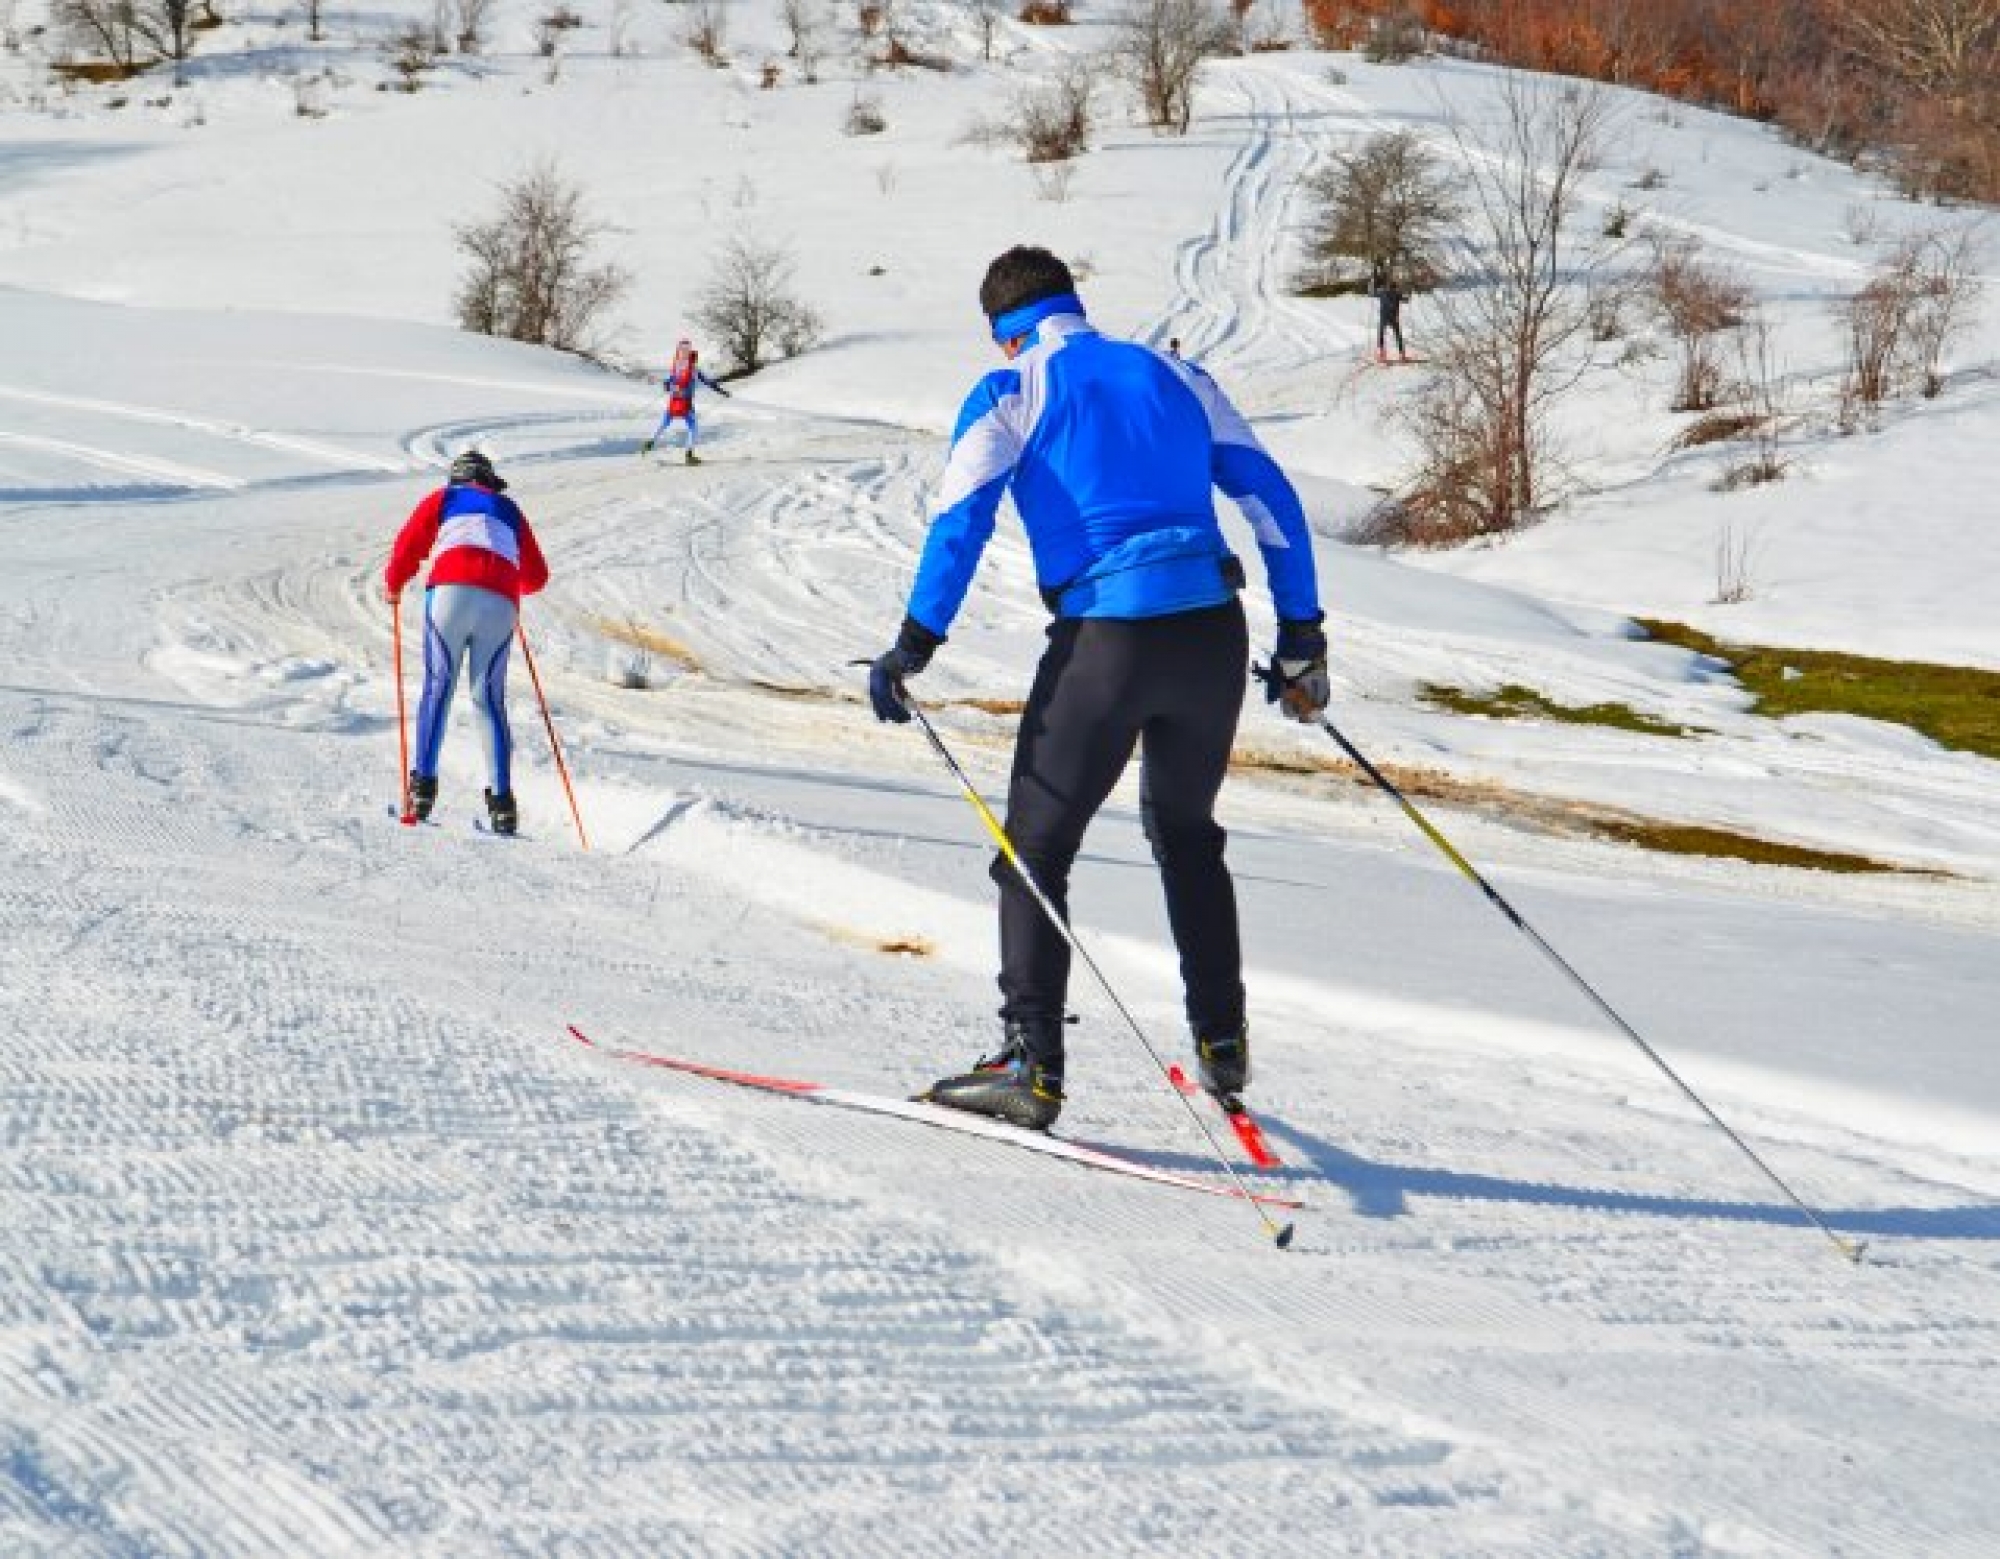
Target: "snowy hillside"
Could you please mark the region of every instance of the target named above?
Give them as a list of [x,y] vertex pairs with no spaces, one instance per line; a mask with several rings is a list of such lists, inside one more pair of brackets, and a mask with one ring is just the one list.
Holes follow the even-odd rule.
[[[726,1554],[1985,1555],[2000,1547],[2000,811],[1994,762],[1848,715],[1768,719],[1702,656],[1635,636],[1640,614],[1750,640],[2000,668],[2000,551],[1987,490],[2000,414],[2000,308],[1990,304],[1954,359],[1948,392],[1844,439],[1824,411],[1839,352],[1828,304],[1863,275],[1854,208],[1891,230],[1933,218],[1751,126],[1633,98],[1589,199],[1635,202],[1735,259],[1774,315],[1801,406],[1786,482],[1723,495],[1712,450],[1672,455],[1658,361],[1602,375],[1567,430],[1586,494],[1508,544],[1412,557],[1343,542],[1403,458],[1383,410],[1417,378],[1365,368],[1366,307],[1292,297],[1304,172],[1329,150],[1485,100],[1494,78],[1465,63],[1387,69],[1298,49],[1215,63],[1185,142],[1135,128],[1115,97],[1061,201],[1006,149],[965,139],[1025,79],[1105,32],[1003,24],[989,64],[965,8],[915,7],[903,25],[955,69],[863,72],[850,18],[830,19],[819,83],[786,64],[778,7],[728,7],[731,67],[704,67],[681,43],[686,7],[590,11],[550,71],[527,7],[501,5],[480,58],[447,57],[416,95],[384,91],[382,15],[241,13],[204,35],[184,77],[51,90],[29,49],[0,60],[0,1552],[49,1555]],[[1340,725],[1769,1162],[1869,1258],[1852,1268],[1377,794],[1332,771],[1330,743],[1251,707],[1224,807],[1245,922],[1260,1112],[1285,1166],[1257,1183],[1306,1203],[1282,1255],[1248,1208],[949,1134],[593,1056],[565,1035],[898,1098],[970,1060],[994,1037],[992,892],[981,825],[919,736],[872,720],[854,667],[894,633],[958,397],[991,360],[973,295],[990,254],[1025,239],[1071,255],[1106,328],[1184,347],[1221,377],[1299,478],[1321,543]],[[579,849],[524,667],[512,680],[524,838],[475,831],[481,773],[469,709],[448,737],[436,828],[399,827],[391,621],[378,582],[391,535],[457,450],[490,451],[536,524],[555,577],[524,615],[590,836]],[[603,366],[451,330],[452,225],[485,216],[502,181],[550,156],[585,186],[634,285]],[[747,229],[791,245],[825,341],[704,404],[706,467],[635,460],[658,409],[652,382],[722,237]],[[993,798],[1044,624],[1019,532],[1004,525],[957,630],[916,689]],[[1180,1051],[1176,964],[1129,784],[1093,830],[1071,892],[1078,928],[1161,1049]],[[1205,1142],[1104,999],[1078,979],[1065,1135],[1217,1181]],[[1606,835],[1615,820],[1701,825],[1894,867],[1851,876],[1644,850]],[[1689,735],[1453,715],[1419,693],[1514,683],[1571,706],[1613,701]],[[1721,528],[1754,537],[1750,599],[1714,604]],[[880,98],[883,134],[840,133],[857,92]]]

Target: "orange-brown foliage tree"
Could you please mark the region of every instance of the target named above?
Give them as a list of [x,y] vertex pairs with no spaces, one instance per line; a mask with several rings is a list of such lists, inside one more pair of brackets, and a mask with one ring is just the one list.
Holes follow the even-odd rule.
[[1502,63],[1614,82],[1780,123],[1817,149],[1852,154],[1869,149],[1890,157],[1910,194],[2000,201],[2000,0],[1304,0],[1315,33],[1328,47],[1358,47],[1381,17],[1412,10],[1432,34]]

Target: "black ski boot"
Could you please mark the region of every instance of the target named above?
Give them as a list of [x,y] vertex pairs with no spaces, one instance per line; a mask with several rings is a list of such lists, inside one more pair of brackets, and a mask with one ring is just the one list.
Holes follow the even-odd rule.
[[702,463],[698,456],[692,450],[688,450],[685,454],[684,459],[684,463],[688,465],[697,465]]
[[412,814],[420,821],[429,817],[438,795],[438,780],[436,776],[422,776],[413,771],[409,777],[409,790]]
[[484,795],[489,814],[490,826],[495,834],[511,836],[518,831],[518,811],[514,795],[510,792],[497,795],[488,788]]
[[[989,1116],[1031,1130],[1044,1131],[1057,1120],[1063,1105],[1060,1029],[1051,1025],[1052,1035],[1045,1044],[1031,1044],[1031,1038],[1045,1037],[1027,1023],[1008,1022],[1002,1050],[981,1060],[971,1072],[939,1080],[920,1098],[953,1109]],[[1034,1059],[1034,1052],[1056,1057],[1054,1063]]]
[[1250,1061],[1247,1024],[1239,1024],[1234,1031],[1226,1031],[1204,1039],[1198,1033],[1195,1038],[1197,1080],[1202,1088],[1229,1107],[1234,1107],[1250,1078]]

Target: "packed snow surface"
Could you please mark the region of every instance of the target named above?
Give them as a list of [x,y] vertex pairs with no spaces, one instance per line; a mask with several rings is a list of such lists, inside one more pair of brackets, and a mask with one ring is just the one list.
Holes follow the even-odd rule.
[[[369,90],[380,58],[246,19],[202,45],[185,83],[37,98],[18,59],[0,78],[0,1553],[66,1555],[628,1554],[1983,1555],[2000,1550],[2000,792],[1993,763],[1866,720],[1765,718],[1707,661],[1637,637],[1632,614],[1679,617],[1740,638],[2000,667],[2000,544],[1990,520],[2000,329],[1976,323],[1946,393],[1846,439],[1802,413],[1787,482],[1720,495],[1711,454],[1669,456],[1658,363],[1606,374],[1570,434],[1590,492],[1512,543],[1413,560],[1342,542],[1399,459],[1383,410],[1419,378],[1364,368],[1365,308],[1291,296],[1304,172],[1328,152],[1486,100],[1491,74],[1451,62],[1391,70],[1299,50],[1214,63],[1185,142],[1106,119],[1063,201],[965,126],[1099,30],[1004,27],[991,65],[942,7],[910,24],[959,69],[866,76],[838,49],[818,85],[754,86],[777,12],[738,7],[728,71],[689,59],[671,18],[640,16],[615,56],[595,15],[551,71],[508,6],[488,50],[413,96]],[[1225,806],[1245,925],[1259,1112],[1286,1167],[1259,1182],[1308,1202],[1282,1255],[1247,1205],[1128,1180],[985,1141],[622,1063],[564,1035],[897,1097],[976,1057],[995,1036],[989,841],[921,737],[871,719],[854,666],[894,635],[958,395],[993,361],[971,299],[987,257],[1024,237],[1088,261],[1085,294],[1106,328],[1183,347],[1217,374],[1300,478],[1320,541],[1341,730],[1423,788],[1424,813],[1865,1262],[1853,1266],[1378,793],[1318,771],[1332,744],[1250,705]],[[589,189],[635,279],[612,359],[664,359],[719,235],[746,221],[795,245],[824,344],[704,402],[707,465],[633,458],[659,407],[649,379],[451,330],[452,230],[533,157],[554,156]],[[482,776],[469,709],[450,732],[434,825],[399,826],[393,624],[378,583],[391,534],[456,451],[476,441],[511,479],[555,570],[523,617],[591,846],[582,850],[524,666],[511,682],[524,837],[475,829]],[[1588,196],[1607,208],[1657,171],[1656,217],[1735,257],[1775,312],[1806,403],[1838,368],[1828,302],[1866,273],[1853,212],[1922,225],[1863,178],[1737,122],[1635,99]],[[1010,520],[948,645],[914,688],[981,789],[995,799],[1044,620]],[[1163,1056],[1182,1054],[1175,962],[1129,783],[1094,828],[1071,890],[1077,930]],[[1079,971],[1064,1134],[1218,1180],[1206,1143],[1115,1011]],[[1650,854],[1563,824],[1605,810],[1866,855],[1902,870],[1858,877]],[[1447,715],[1416,696],[1422,682],[1618,703],[1695,729],[1687,738]],[[1715,605],[1718,533],[1753,539],[1751,598]],[[887,132],[837,133],[856,92],[880,95]]]

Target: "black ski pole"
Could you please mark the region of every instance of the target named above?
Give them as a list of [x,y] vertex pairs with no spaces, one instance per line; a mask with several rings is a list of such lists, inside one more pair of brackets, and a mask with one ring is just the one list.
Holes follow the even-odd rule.
[[999,849],[1050,922],[1090,973],[1133,1033],[1204,1138],[1214,1156],[1247,1204],[1255,1211],[1277,1248],[1288,1248],[1295,1232],[1293,1223],[1278,1225],[1246,1184],[1193,1104],[1173,1085],[1170,1070],[1096,962],[1042,890],[998,820],[935,729],[922,707],[904,690],[901,697],[935,751],[957,781]]
[[1468,878],[1503,916],[1519,930],[1621,1031],[1717,1129],[1719,1129],[1848,1260],[1859,1264],[1866,1243],[1844,1239],[1743,1141],[1603,997],[1566,961],[1403,794],[1323,713],[1316,721],[1378,788],[1392,798],[1432,843]]

